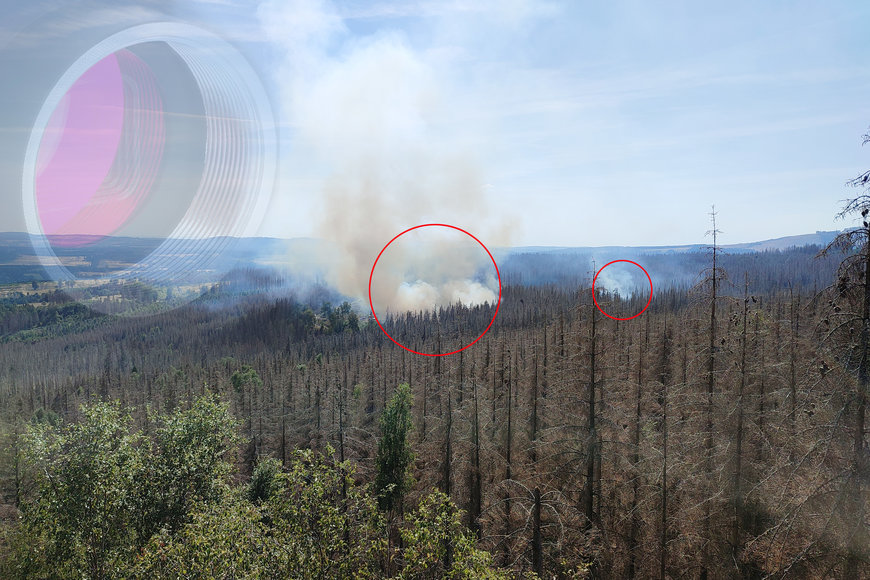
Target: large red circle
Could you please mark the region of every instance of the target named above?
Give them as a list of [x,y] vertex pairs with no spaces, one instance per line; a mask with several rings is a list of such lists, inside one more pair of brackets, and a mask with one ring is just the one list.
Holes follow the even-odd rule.
[[[651,279],[648,272],[643,267],[631,260],[622,259],[620,260],[614,260],[606,264],[600,268],[593,278],[592,289],[593,300],[597,308],[606,316],[614,320],[624,321],[633,319],[643,314],[650,305],[653,293],[653,287]],[[648,279],[650,287],[649,297],[647,303],[641,311],[633,316],[623,318],[611,316],[603,310],[597,302],[595,295],[595,283],[599,274],[608,266],[618,262],[626,262],[634,265],[640,268],[644,273]]]
[[[368,287],[368,292],[371,310],[374,318],[383,333],[394,343],[400,347],[410,352],[418,355],[435,357],[452,355],[462,351],[477,343],[490,329],[496,318],[500,305],[502,289],[499,269],[492,255],[488,249],[480,240],[470,233],[458,227],[447,224],[432,223],[430,224],[423,224],[412,227],[398,234],[387,243],[379,253],[375,260],[371,270]],[[475,240],[486,252],[492,262],[497,275],[499,286],[498,298],[494,314],[488,326],[474,341],[459,349],[446,353],[435,354],[418,352],[402,344],[396,340],[384,329],[377,316],[374,309],[371,290],[373,275],[378,262],[384,252],[396,239],[409,232],[417,229],[432,226],[444,227],[453,229],[463,233]]]

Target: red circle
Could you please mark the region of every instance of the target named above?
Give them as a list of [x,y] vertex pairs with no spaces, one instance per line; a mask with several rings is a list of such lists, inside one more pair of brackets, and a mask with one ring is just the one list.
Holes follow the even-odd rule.
[[[651,279],[647,271],[636,262],[629,260],[622,259],[620,260],[614,260],[606,264],[600,268],[593,278],[592,289],[593,300],[597,308],[606,316],[614,320],[624,321],[631,320],[643,314],[650,305],[653,293],[653,287]],[[648,301],[642,310],[633,316],[623,318],[611,316],[604,311],[597,302],[595,295],[595,282],[599,274],[608,266],[618,262],[625,262],[630,263],[640,268],[644,273],[648,279],[650,286],[650,291]]]
[[[375,320],[382,331],[391,341],[400,347],[410,352],[418,355],[435,357],[452,355],[462,351],[477,343],[490,329],[496,318],[500,304],[502,289],[499,269],[492,255],[485,245],[477,238],[470,233],[458,227],[447,224],[432,223],[430,224],[423,224],[412,227],[398,234],[387,243],[377,256],[371,270],[368,287],[368,291],[371,310]],[[463,347],[451,352],[438,354],[422,353],[409,348],[395,340],[384,328],[380,322],[375,312],[371,292],[372,281],[375,268],[380,258],[389,245],[403,235],[413,230],[430,226],[437,226],[450,228],[461,232],[472,238],[484,249],[492,262],[497,275],[499,286],[498,300],[496,306],[492,319],[487,327],[474,341]]]

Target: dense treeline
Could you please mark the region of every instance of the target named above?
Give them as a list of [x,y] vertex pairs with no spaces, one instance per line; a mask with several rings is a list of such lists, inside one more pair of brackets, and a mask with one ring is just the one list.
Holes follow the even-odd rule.
[[[77,287],[72,283],[34,282],[34,293],[8,292],[0,300],[0,341],[26,341],[82,331],[97,324],[112,323],[112,317],[99,321],[100,313],[82,307],[80,302],[97,302],[101,313],[158,310],[163,303],[182,304],[193,293],[198,293],[197,303],[228,307],[248,299],[261,300],[264,295],[281,298],[294,293],[300,303],[317,312],[328,303],[338,304],[343,300],[335,291],[315,283],[299,284],[293,277],[268,268],[248,267],[232,269],[218,284],[204,285],[196,291],[188,288],[183,291],[169,287],[151,287],[138,282],[110,283]],[[793,286],[811,290],[822,288],[833,278],[838,261],[835,257],[818,258],[819,246],[807,246],[787,249],[721,255],[723,271],[747,272],[750,279],[750,292],[757,294],[773,294]],[[500,266],[503,281],[509,286],[554,287],[569,291],[590,283],[595,263],[590,255],[567,252],[510,254]],[[703,252],[642,254],[629,257],[640,262],[650,273],[656,292],[679,296],[697,280],[697,273],[705,268],[708,258]],[[336,314],[347,318],[347,311],[335,314],[323,313],[334,328]],[[723,287],[725,293],[740,293],[740,287]]]
[[[51,545],[51,529],[34,525],[32,506],[58,492],[28,468],[73,465],[62,457],[76,446],[42,444],[43,460],[31,450],[36,425],[79,425],[52,437],[73,437],[102,422],[110,463],[108,472],[75,489],[87,496],[120,481],[99,479],[122,472],[163,491],[123,491],[100,502],[160,497],[171,505],[138,522],[100,520],[100,539],[120,534],[118,548],[85,574],[101,578],[139,553],[144,563],[122,574],[181,576],[180,567],[220,558],[202,545],[229,548],[241,536],[250,556],[237,570],[203,572],[221,577],[275,575],[278,565],[291,577],[306,577],[303,555],[325,550],[337,566],[324,574],[342,576],[354,568],[374,576],[437,577],[467,554],[470,565],[492,574],[487,557],[505,573],[551,577],[642,578],[759,578],[862,577],[868,575],[866,412],[870,374],[870,228],[866,225],[840,235],[807,287],[786,278],[763,257],[741,270],[716,248],[716,226],[699,284],[657,292],[648,311],[631,321],[616,321],[598,311],[588,287],[505,285],[496,324],[475,346],[448,357],[416,356],[390,342],[372,320],[359,316],[349,304],[305,304],[289,296],[225,298],[217,288],[192,305],[140,318],[99,317],[99,323],[63,328],[37,319],[37,328],[58,328],[0,346],[0,407],[3,411],[0,471],[7,528],[26,545]],[[239,422],[240,449],[211,480],[236,490],[188,505],[172,478],[200,448],[167,452],[166,431],[200,409],[205,396],[222,399]],[[492,318],[493,306],[456,306],[383,320],[390,335],[418,352],[445,352],[475,339]],[[285,499],[305,497],[313,465],[333,487],[315,502],[335,524],[335,535],[312,540]],[[37,570],[94,556],[84,542],[28,560]],[[638,312],[645,300],[599,293],[597,300],[608,312]],[[347,546],[358,539],[373,551],[361,561],[346,562]],[[449,541],[426,527],[434,520],[459,534]],[[843,260],[825,290],[816,275]],[[271,487],[275,476],[281,505],[260,502]],[[864,195],[846,209],[868,215],[870,199]],[[410,410],[406,418],[390,410],[392,402]],[[360,519],[348,523],[351,496]],[[419,531],[419,554],[408,530]],[[97,516],[86,509],[76,522]],[[4,547],[19,555],[22,543]],[[390,494],[402,492],[398,508]],[[75,310],[69,318],[86,322]]]
[[[595,270],[612,260],[630,259],[642,264],[648,271],[656,289],[689,288],[697,281],[698,272],[708,266],[709,257],[705,251],[661,252],[647,252],[633,248],[618,249],[606,248],[595,251],[571,249],[509,254],[499,265],[503,280],[510,284],[531,286],[550,285],[567,288],[588,284]],[[750,277],[750,292],[757,294],[768,294],[781,291],[791,285],[808,289],[824,287],[834,276],[838,261],[832,258],[817,259],[820,246],[809,245],[781,250],[771,249],[762,251],[723,253],[721,264],[725,272],[747,272]]]
[[[624,323],[608,319],[593,306],[588,288],[570,292],[551,287],[506,287],[497,323],[475,347],[443,359],[413,355],[390,343],[370,321],[333,323],[331,306],[317,313],[291,299],[216,307],[196,305],[148,318],[122,319],[86,331],[26,344],[8,343],[0,351],[0,406],[5,410],[3,480],[6,501],[14,505],[27,495],[18,456],[25,421],[55,414],[67,421],[86,420],[78,405],[100,399],[118,399],[134,409],[132,423],[146,433],[153,429],[149,413],[173,413],[195,408],[198,397],[212,393],[228,401],[246,439],[238,458],[241,479],[255,474],[258,458],[274,457],[292,473],[297,449],[310,449],[319,456],[339,454],[356,465],[357,481],[374,482],[381,429],[377,420],[399,383],[408,383],[413,394],[414,486],[407,492],[411,506],[437,488],[464,510],[463,523],[503,568],[569,577],[583,570],[598,577],[766,576],[805,577],[842,574],[855,531],[845,523],[857,500],[848,486],[857,409],[853,368],[846,364],[848,339],[822,341],[831,316],[847,309],[847,296],[820,299],[800,290],[711,301],[711,281],[724,286],[719,270],[695,291],[660,293],[644,316]],[[432,352],[458,321],[488,315],[451,307],[437,314],[412,316],[391,324]],[[863,506],[865,489],[857,487]],[[218,517],[212,511],[195,517]]]

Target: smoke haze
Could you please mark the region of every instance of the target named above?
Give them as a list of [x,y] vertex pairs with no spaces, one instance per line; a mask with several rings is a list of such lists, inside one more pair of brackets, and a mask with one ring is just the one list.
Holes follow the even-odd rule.
[[[325,277],[343,295],[365,297],[371,266],[385,243],[407,228],[427,222],[451,223],[468,230],[487,244],[509,245],[507,222],[491,223],[484,181],[466,135],[456,129],[454,96],[462,91],[452,86],[437,57],[413,49],[403,35],[391,31],[375,33],[362,41],[348,41],[347,28],[331,4],[319,0],[267,1],[261,5],[258,13],[269,39],[281,47],[283,60],[280,78],[283,113],[298,132],[299,146],[311,149],[327,175],[316,192],[322,199],[317,235],[337,245],[337,254]],[[383,307],[417,310],[459,300],[470,303],[493,301],[493,290],[484,280],[473,280],[471,276],[492,264],[481,247],[458,251],[451,244],[438,242],[424,252],[394,251],[375,288]],[[427,271],[427,276],[413,276],[414,269]]]
[[372,278],[372,300],[377,313],[423,310],[460,303],[469,307],[488,303],[494,306],[498,297],[498,282],[492,262],[482,247],[463,233],[450,228],[432,226],[407,232],[389,245],[379,259]]
[[649,290],[649,283],[640,268],[631,264],[624,262],[617,262],[608,266],[601,270],[596,279],[596,290],[606,290],[625,298],[629,297],[635,294],[641,294],[646,295]]

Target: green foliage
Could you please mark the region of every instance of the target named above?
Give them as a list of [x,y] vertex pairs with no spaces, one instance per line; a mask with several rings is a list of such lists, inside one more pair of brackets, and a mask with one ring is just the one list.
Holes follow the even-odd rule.
[[[162,533],[151,540],[136,562],[134,578],[385,578],[381,566],[386,557],[385,527],[374,501],[364,488],[354,484],[353,471],[349,463],[333,464],[321,455],[306,450],[296,452],[287,471],[274,473],[275,491],[258,507],[238,494],[230,494],[222,505],[205,506],[195,511],[187,524],[175,534]],[[508,574],[493,568],[490,554],[475,547],[473,536],[461,523],[461,514],[444,494],[436,492],[424,498],[401,532],[405,547],[402,558],[404,566],[395,578],[404,580],[438,578],[463,579],[506,579]],[[445,555],[448,544],[452,552],[450,567],[444,568]],[[260,462],[271,470],[276,464]]]
[[29,424],[24,455],[38,483],[35,493],[24,502],[21,524],[8,539],[9,558],[0,563],[0,576],[7,578],[203,578],[382,578],[398,562],[397,579],[452,578],[502,578],[486,552],[478,550],[449,497],[439,493],[427,496],[399,529],[405,548],[396,552],[388,546],[389,530],[376,500],[399,497],[395,480],[403,493],[410,481],[406,474],[412,457],[408,443],[411,396],[407,385],[399,386],[382,421],[388,443],[378,463],[392,479],[379,497],[359,482],[351,462],[336,463],[328,446],[326,456],[307,450],[295,450],[285,470],[276,459],[261,458],[248,485],[229,486],[233,468],[225,458],[238,441],[227,405],[208,397],[196,401],[192,409],[154,418],[158,426],[151,438],[133,429],[131,418],[114,402],[82,407],[80,422],[55,427],[48,421]]
[[231,383],[234,389],[238,394],[244,391],[246,387],[254,387],[256,390],[262,387],[263,383],[259,375],[255,369],[249,365],[243,365],[241,369],[237,371],[235,371],[231,377]]
[[254,469],[251,479],[247,487],[246,494],[248,500],[258,505],[267,500],[279,491],[280,482],[277,477],[281,470],[281,462],[273,458],[265,457],[267,458],[260,458]]
[[189,522],[176,533],[172,534],[165,530],[154,536],[136,557],[131,567],[130,577],[139,579],[176,578],[204,579],[209,578],[270,578],[264,567],[267,563],[264,557],[266,535],[258,510],[254,505],[235,494],[230,494],[221,504],[198,504],[192,513]]
[[[79,303],[71,302],[59,292],[40,294],[32,294],[18,299],[0,298],[0,342],[12,341],[29,343],[45,339],[78,333],[107,323],[112,318],[100,314]],[[38,300],[46,302],[36,306],[29,303],[18,303],[23,300]]]
[[226,480],[232,466],[222,458],[234,441],[235,425],[225,405],[207,398],[196,402],[192,409],[159,419],[163,424],[157,431],[153,444],[131,428],[131,418],[115,403],[101,403],[82,407],[82,421],[62,428],[53,427],[50,423],[32,423],[26,437],[24,455],[38,487],[34,495],[22,504],[22,525],[11,541],[13,548],[7,576],[33,578],[108,578],[118,576],[133,559],[134,552],[161,529],[171,532],[182,525],[195,505],[214,505],[226,494]]
[[359,319],[358,315],[352,310],[351,304],[346,301],[334,309],[330,302],[325,302],[321,308],[320,313],[327,323],[323,329],[333,333],[354,332],[358,332],[360,328]]
[[263,514],[271,524],[269,530],[271,551],[273,555],[276,576],[292,578],[378,578],[379,558],[385,548],[384,527],[375,503],[365,489],[354,484],[354,471],[349,463],[331,464],[326,458],[309,450],[296,452],[287,472],[279,475],[281,493],[273,495],[263,507]]
[[60,417],[55,411],[38,408],[31,417],[31,423],[38,424],[44,423],[54,427],[58,426],[61,421]]
[[114,403],[101,403],[82,409],[83,419],[58,431],[43,422],[32,425],[27,436],[25,459],[34,470],[38,488],[37,501],[24,504],[20,534],[13,541],[14,549],[10,573],[27,578],[80,578],[83,574],[90,578],[107,578],[131,558],[135,539],[132,523],[136,503],[135,490],[144,460],[141,436],[130,433],[130,418]]
[[297,451],[287,472],[282,472],[277,462],[261,461],[272,477],[272,493],[258,507],[239,494],[230,494],[220,507],[216,504],[195,510],[189,522],[174,535],[165,531],[150,541],[136,565],[136,578],[379,578],[380,557],[385,547],[378,510],[364,489],[354,485],[352,468],[346,463],[335,465],[310,451]]
[[[17,505],[23,489],[29,487],[31,481],[22,481],[22,455],[21,448],[24,441],[25,424],[21,420],[9,422],[0,421],[0,491],[0,503]],[[2,549],[3,541],[0,537],[0,559],[2,559]]]
[[299,326],[304,332],[306,334],[311,331],[315,327],[316,321],[316,314],[310,307],[306,307],[299,316],[300,322]]
[[423,498],[418,507],[408,518],[408,526],[402,529],[401,533],[405,547],[403,555],[404,566],[399,575],[402,580],[442,579],[459,579],[468,580],[509,578],[508,573],[493,568],[492,557],[488,552],[476,548],[473,535],[462,523],[461,514],[446,495],[436,491]]
[[413,483],[410,468],[414,458],[408,436],[413,427],[410,412],[412,401],[412,395],[408,384],[400,384],[397,388],[381,417],[380,422],[382,436],[378,444],[377,456],[375,461],[377,473],[374,486],[381,509],[387,511],[400,507],[402,499]]
[[144,541],[163,526],[175,531],[196,502],[217,503],[226,492],[226,483],[234,467],[224,457],[239,441],[236,431],[237,423],[230,414],[228,405],[208,396],[196,401],[190,410],[176,412],[160,420],[161,426],[157,429],[154,445],[140,489],[140,512],[138,528]]

